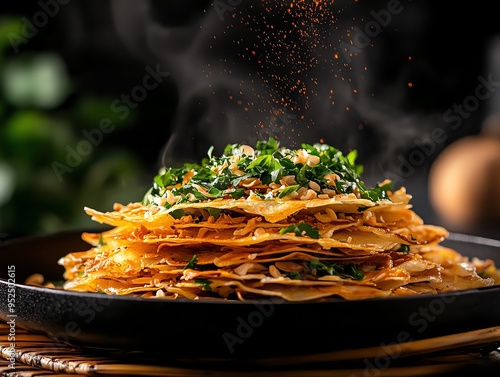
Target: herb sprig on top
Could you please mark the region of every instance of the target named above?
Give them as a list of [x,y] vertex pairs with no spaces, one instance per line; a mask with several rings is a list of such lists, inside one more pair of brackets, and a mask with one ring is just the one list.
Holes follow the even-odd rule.
[[[207,156],[199,163],[185,163],[181,168],[163,167],[154,178],[153,184],[144,197],[143,204],[156,204],[161,203],[168,208],[178,203],[203,201],[224,198],[238,199],[247,197],[253,193],[263,199],[292,198],[301,190],[312,190],[318,195],[354,194],[358,198],[373,200],[389,200],[387,192],[392,190],[391,183],[387,181],[373,188],[367,188],[362,180],[363,166],[356,163],[357,151],[352,149],[346,156],[338,149],[326,144],[302,144],[300,149],[281,148],[275,139],[271,138],[266,141],[258,141],[254,148],[240,144],[227,144],[221,156],[213,156],[213,147],[209,149]],[[157,198],[168,198],[167,202]]]

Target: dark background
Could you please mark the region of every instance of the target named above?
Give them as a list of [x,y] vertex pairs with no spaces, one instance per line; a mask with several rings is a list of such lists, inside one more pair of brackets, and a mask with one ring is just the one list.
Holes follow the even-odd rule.
[[[291,68],[285,61],[285,43],[271,53],[261,37],[273,36],[267,26],[272,25],[276,31],[291,27],[283,6],[274,6],[273,11],[263,9],[260,1],[244,1],[220,17],[208,1],[114,1],[96,0],[59,2],[51,1],[3,1],[0,17],[3,23],[2,57],[0,61],[3,83],[10,77],[13,67],[48,53],[64,62],[66,86],[60,86],[65,94],[47,106],[28,99],[15,101],[4,87],[0,109],[0,179],[4,181],[0,204],[0,234],[8,238],[88,226],[92,223],[83,212],[83,205],[105,211],[111,209],[113,202],[140,201],[162,163],[174,164],[203,157],[211,144],[219,148],[230,142],[252,142],[261,136],[276,136],[284,145],[323,140],[343,150],[358,149],[358,162],[364,165],[366,182],[371,185],[390,174],[413,195],[414,209],[426,222],[444,224],[429,202],[427,185],[428,169],[441,150],[456,139],[479,133],[485,116],[491,111],[491,102],[484,102],[467,118],[459,129],[448,132],[447,142],[438,144],[412,173],[402,177],[398,157],[405,159],[418,147],[414,139],[425,140],[436,127],[448,127],[443,120],[444,112],[474,93],[480,75],[487,76],[488,40],[500,31],[496,14],[486,1],[477,1],[465,8],[454,1],[400,1],[404,10],[371,39],[371,43],[347,64],[342,58],[339,41],[345,41],[349,30],[355,35],[355,26],[363,29],[375,13],[388,8],[389,1],[336,1],[332,7],[336,24],[324,26],[331,44],[321,51],[322,62],[314,73],[321,82],[316,86],[321,94],[327,84],[334,89],[335,106],[330,105],[331,99],[321,95],[312,96],[310,110],[292,111],[290,118],[268,115],[269,110],[281,110],[278,105],[255,104],[269,93],[258,80]],[[97,128],[104,117],[112,119],[114,128],[60,181],[54,171],[54,161],[65,163],[69,146],[75,148],[85,137],[82,132]],[[169,73],[124,120],[109,105],[142,83],[148,66]],[[13,48],[8,32],[23,36],[22,26],[42,10],[41,4],[50,5],[54,14],[28,41]],[[477,234],[500,238],[495,229],[468,229]],[[234,104],[239,95],[244,105]],[[331,59],[336,52],[342,59]],[[251,103],[249,110],[244,110],[245,103]],[[292,98],[300,104],[301,96]]]

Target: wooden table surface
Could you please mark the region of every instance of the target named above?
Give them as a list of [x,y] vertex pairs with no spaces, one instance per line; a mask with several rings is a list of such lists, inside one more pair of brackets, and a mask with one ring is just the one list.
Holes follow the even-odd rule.
[[182,376],[187,377],[210,376],[225,377],[235,376],[246,377],[250,376],[291,377],[305,376],[310,377],[331,377],[344,376],[351,377],[418,376],[453,376],[459,373],[480,373],[480,376],[498,376],[500,371],[500,327],[495,327],[435,338],[416,341],[389,346],[347,350],[289,358],[280,358],[249,360],[207,360],[199,359],[170,361],[166,363],[161,360],[146,360],[129,355],[112,355],[93,353],[58,343],[44,335],[34,333],[16,327],[15,340],[9,339],[9,326],[5,323],[0,323],[0,373],[4,376],[73,376],[77,375],[98,376]]

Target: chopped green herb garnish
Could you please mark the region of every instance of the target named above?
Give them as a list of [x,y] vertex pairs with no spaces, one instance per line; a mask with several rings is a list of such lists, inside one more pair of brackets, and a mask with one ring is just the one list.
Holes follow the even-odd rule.
[[364,273],[356,264],[352,263],[348,263],[344,265],[339,265],[334,263],[322,262],[318,260],[313,260],[308,263],[307,268],[311,274],[319,277],[327,275],[333,275],[338,276],[345,279],[350,278],[356,280],[362,280],[364,277]]
[[284,167],[280,164],[280,160],[281,154],[278,153],[280,152],[276,152],[272,155],[265,155],[258,157],[251,162],[245,169],[254,177],[258,177],[264,184],[268,184],[273,182],[277,183],[282,174]]
[[239,199],[245,196],[246,194],[245,189],[239,189],[232,191],[228,192],[228,195],[232,197],[234,199]]
[[262,155],[267,155],[272,154],[278,150],[279,146],[278,142],[274,139],[269,137],[268,141],[257,141],[256,145],[256,149],[260,151]]
[[401,244],[400,248],[398,250],[399,252],[408,253],[410,252],[410,245],[405,244]]
[[211,208],[206,208],[206,209],[210,216],[212,216],[216,219],[218,219],[219,218],[222,211],[221,209]]
[[373,201],[376,201],[384,199],[388,199],[387,193],[388,191],[392,191],[392,183],[386,183],[385,185],[379,186],[376,187],[371,190],[367,190],[365,193],[364,197]]
[[186,265],[183,270],[190,269],[194,269],[196,266],[198,259],[197,255],[195,253],[191,259]]
[[286,272],[285,275],[291,279],[296,280],[302,280],[302,277],[300,273],[298,272]]
[[205,291],[212,291],[210,284],[213,282],[207,279],[194,279],[196,285],[201,286],[202,290]]
[[171,210],[170,215],[175,219],[181,219],[184,215],[185,217],[185,213],[183,209],[176,209],[172,211]]
[[289,226],[280,230],[280,234],[282,235],[286,233],[295,233],[295,235],[300,236],[307,236],[315,239],[319,239],[320,237],[318,230],[318,228],[304,222],[303,222],[296,224],[292,224]]
[[352,263],[348,263],[343,266],[343,273],[348,276],[350,276],[355,280],[363,280],[364,276],[364,273],[356,264]]
[[[227,144],[221,156],[215,156],[213,147],[209,149],[207,156],[198,163],[187,163],[178,168],[162,168],[154,178],[152,187],[144,195],[143,204],[156,204],[155,198],[165,198],[169,191],[177,201],[166,204],[167,208],[180,203],[205,201],[219,198],[238,199],[247,197],[252,193],[264,200],[276,198],[284,198],[303,187],[309,189],[310,181],[319,186],[318,195],[328,191],[328,195],[339,194],[354,194],[359,198],[368,199],[372,201],[389,200],[388,191],[393,191],[389,181],[370,189],[366,187],[361,178],[363,166],[356,164],[357,150],[351,150],[346,156],[339,150],[326,144],[302,144],[300,149],[281,148],[277,140],[271,138],[266,141],[258,141],[253,148],[240,144]],[[245,186],[245,181],[257,179],[262,183],[254,188]],[[279,184],[279,188],[269,188],[270,184]],[[283,184],[282,177],[287,177],[288,184]]]
[[280,198],[282,198],[286,196],[291,194],[292,193],[297,191],[301,186],[297,184],[298,185],[294,185],[286,187],[278,196]]

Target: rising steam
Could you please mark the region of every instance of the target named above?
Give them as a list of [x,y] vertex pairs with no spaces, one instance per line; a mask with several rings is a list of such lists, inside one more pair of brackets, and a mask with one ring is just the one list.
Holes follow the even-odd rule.
[[[393,81],[380,86],[380,67],[387,63],[387,48],[396,40],[408,43],[418,37],[419,28],[395,14],[376,34],[373,30],[368,45],[354,49],[355,54],[347,55],[343,46],[351,44],[359,31],[364,31],[370,21],[376,26],[373,15],[384,10],[346,0],[239,1],[200,1],[172,2],[121,0],[112,3],[116,27],[125,44],[150,64],[160,63],[177,83],[179,101],[170,136],[161,152],[162,164],[169,166],[200,159],[212,144],[219,153],[227,143],[254,143],[258,140],[275,136],[284,147],[323,141],[344,150],[357,149],[363,155],[377,156],[364,162],[365,168],[379,177],[387,161],[411,142],[414,137],[432,128],[435,119],[405,113],[401,108],[411,79],[404,68]],[[412,11],[419,10],[414,4]],[[387,5],[380,2],[379,7]]]

